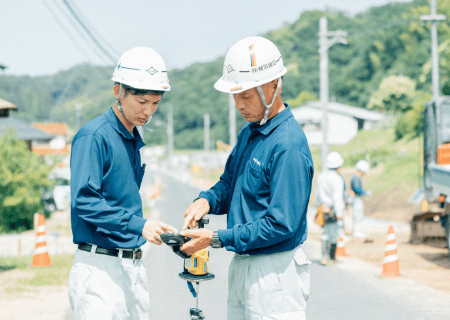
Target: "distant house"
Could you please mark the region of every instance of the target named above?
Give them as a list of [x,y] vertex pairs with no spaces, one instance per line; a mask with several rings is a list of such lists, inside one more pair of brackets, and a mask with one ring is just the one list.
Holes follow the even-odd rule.
[[33,127],[25,121],[11,117],[9,115],[11,110],[17,111],[17,106],[7,101],[0,98],[0,136],[2,136],[6,130],[11,129],[15,132],[18,139],[26,141],[29,150],[32,151],[32,143],[36,141],[45,141],[49,142],[54,136]]
[[[335,102],[329,102],[327,105],[328,129],[327,139],[329,144],[346,144],[357,135],[359,130],[367,130],[372,128],[386,117],[383,114],[365,109],[351,106]],[[322,104],[317,101],[307,103],[302,106],[292,109],[293,116],[302,127],[306,135],[310,145],[320,145],[322,142],[321,121],[323,113]]]
[[45,142],[45,141],[34,144],[32,151],[41,154],[66,154],[70,153],[68,142],[68,127],[67,123],[60,123],[53,122],[49,123],[31,123],[32,127],[41,130],[50,134],[54,136],[50,142]]

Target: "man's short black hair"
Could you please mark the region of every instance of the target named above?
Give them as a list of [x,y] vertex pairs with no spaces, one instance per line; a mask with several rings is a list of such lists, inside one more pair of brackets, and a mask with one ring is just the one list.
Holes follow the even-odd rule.
[[[122,88],[124,89],[124,95],[126,96],[130,93],[133,95],[142,96],[150,94],[151,95],[158,95],[162,96],[163,95],[165,91],[154,90],[140,89],[135,88],[124,84],[122,84]],[[120,84],[119,82],[115,82],[114,85]]]

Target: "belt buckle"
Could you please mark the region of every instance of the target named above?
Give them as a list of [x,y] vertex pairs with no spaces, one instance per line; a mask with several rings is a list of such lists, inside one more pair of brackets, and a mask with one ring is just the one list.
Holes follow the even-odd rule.
[[132,258],[134,264],[135,261],[136,251],[133,250],[132,253]]

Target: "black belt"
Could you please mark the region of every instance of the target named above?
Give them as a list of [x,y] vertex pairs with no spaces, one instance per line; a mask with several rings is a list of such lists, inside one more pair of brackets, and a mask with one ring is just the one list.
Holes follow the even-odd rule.
[[[135,259],[133,260],[140,259],[142,256],[142,251],[139,247],[139,249],[133,251],[123,250],[122,257],[122,258]],[[102,248],[97,246],[95,253],[107,255],[117,257],[119,256],[119,250],[117,249],[108,249]],[[92,246],[92,245],[84,243],[80,243],[77,248],[84,251],[91,252]]]

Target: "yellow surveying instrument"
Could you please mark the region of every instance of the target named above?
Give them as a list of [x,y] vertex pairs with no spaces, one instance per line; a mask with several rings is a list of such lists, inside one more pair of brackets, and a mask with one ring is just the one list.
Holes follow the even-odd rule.
[[[203,281],[211,280],[215,278],[214,274],[209,273],[209,252],[208,248],[203,249],[196,252],[190,256],[180,250],[181,245],[190,240],[192,238],[187,238],[179,234],[169,233],[160,235],[163,242],[172,247],[174,252],[175,253],[184,259],[184,271],[178,276],[187,282],[190,290],[196,300],[196,307],[190,309],[190,320],[200,320],[205,319],[202,310],[198,309],[198,301],[199,283]],[[204,225],[209,223],[209,218],[203,217],[198,223],[198,228],[204,228]],[[192,282],[196,282],[196,291],[193,286]]]

